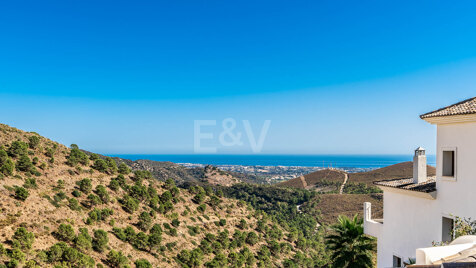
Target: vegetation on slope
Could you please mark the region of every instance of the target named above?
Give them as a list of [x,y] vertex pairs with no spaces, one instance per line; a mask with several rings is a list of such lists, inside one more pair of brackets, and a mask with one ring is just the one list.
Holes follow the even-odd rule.
[[[69,148],[42,137],[35,133],[27,133],[1,124],[0,129],[0,211],[0,262],[10,267],[24,266],[29,267],[165,267],[172,266],[195,267],[238,267],[251,266],[318,267],[328,264],[328,253],[324,246],[323,237],[315,228],[315,219],[297,212],[296,205],[312,198],[310,191],[249,187],[243,184],[230,187],[216,188],[191,185],[186,189],[177,187],[172,179],[161,182],[157,181],[149,171],[131,169],[119,162],[93,154],[86,154],[75,145]],[[224,195],[241,199],[228,199]],[[242,191],[249,195],[239,196]]]

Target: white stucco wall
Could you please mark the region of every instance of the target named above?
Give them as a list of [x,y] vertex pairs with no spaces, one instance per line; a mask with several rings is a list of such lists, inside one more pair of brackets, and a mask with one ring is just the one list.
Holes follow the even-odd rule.
[[[378,253],[377,262],[378,268],[392,267],[394,255],[401,257],[403,261],[407,261],[409,257],[415,258],[417,248],[431,247],[432,241],[441,241],[442,233],[442,217],[456,216],[476,219],[476,122],[474,123],[446,124],[437,126],[437,196],[436,200],[427,199],[392,190],[384,190],[384,223],[378,237]],[[455,179],[442,177],[442,151],[446,149],[456,149],[456,156]]]

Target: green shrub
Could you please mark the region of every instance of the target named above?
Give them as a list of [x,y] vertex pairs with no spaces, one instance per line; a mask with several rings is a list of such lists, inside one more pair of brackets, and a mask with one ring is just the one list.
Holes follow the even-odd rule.
[[249,232],[246,238],[246,243],[250,245],[256,245],[254,244],[258,243],[259,238],[255,232]]
[[19,141],[13,141],[8,150],[8,155],[12,157],[17,157],[21,155],[26,155],[29,147],[25,142]]
[[84,178],[76,183],[79,187],[80,191],[86,194],[90,193],[92,189],[92,184],[90,179],[88,178]]
[[198,212],[203,213],[205,212],[206,206],[205,204],[202,204],[198,206],[197,209]]
[[139,205],[139,201],[134,198],[130,196],[126,195],[121,201],[123,209],[127,212],[132,213],[138,209]]
[[24,201],[28,198],[29,194],[29,191],[23,187],[15,186],[15,198],[19,200]]
[[63,249],[59,244],[54,244],[56,245],[51,246],[47,253],[49,262],[56,262],[61,260],[62,259]]
[[78,211],[81,210],[81,206],[79,204],[78,200],[75,198],[72,198],[68,199],[69,204],[68,205],[69,208],[74,211]]
[[95,160],[93,165],[92,167],[97,170],[101,172],[106,173],[108,170],[108,164],[102,159],[99,159]]
[[144,211],[144,212],[141,213],[139,217],[139,222],[137,223],[137,227],[142,230],[145,231],[149,230],[149,227],[150,229],[152,223],[152,219],[149,213]]
[[92,247],[92,238],[89,234],[87,229],[85,228],[80,228],[80,232],[76,238],[74,242],[75,242],[76,249],[77,248],[82,251],[85,252],[89,251]]
[[124,268],[128,266],[129,262],[128,258],[125,256],[123,254],[120,250],[119,252],[117,251],[111,250],[107,255],[107,261],[108,263],[111,267]]
[[136,236],[134,242],[133,240],[133,244],[137,249],[142,250],[147,250],[149,247],[148,237],[149,238],[144,232],[139,232]]
[[118,167],[118,171],[120,174],[124,174],[125,175],[129,174],[131,170],[125,163],[121,163]]
[[82,151],[81,151],[77,145],[73,144],[71,146],[70,154],[65,158],[67,158],[67,162],[66,163],[70,166],[74,167],[75,166],[79,163],[85,166],[89,165],[89,159],[87,155]]
[[13,171],[15,170],[15,164],[12,159],[11,159],[7,156],[2,162],[0,166],[0,173],[5,174],[3,175],[9,176],[13,175]]
[[74,230],[72,226],[68,224],[60,224],[57,231],[56,230],[56,234],[59,240],[65,241],[68,242],[73,241],[75,238],[75,234]]
[[111,179],[111,180],[108,186],[111,190],[116,191],[118,190],[120,186],[118,180],[114,179]]
[[76,197],[80,197],[81,196],[81,192],[77,190],[74,190],[72,193],[73,196]]
[[28,138],[29,142],[29,148],[34,149],[38,147],[36,146],[38,146],[40,142],[40,138],[38,136],[34,135]]
[[106,189],[103,185],[98,185],[95,190],[95,192],[98,196],[101,199],[102,203],[108,203],[109,201],[109,195]]
[[139,259],[135,261],[135,264],[136,268],[152,268],[152,265],[145,259]]
[[93,249],[99,252],[103,252],[105,249],[108,243],[108,236],[106,231],[99,229],[94,231],[94,237],[92,243]]
[[33,233],[32,232],[28,232],[25,227],[19,227],[15,232],[12,238],[13,243],[14,245],[18,245],[20,249],[31,249],[33,243],[35,239],[35,237]]
[[30,159],[27,155],[21,155],[16,164],[16,168],[18,171],[22,171],[25,172],[29,171],[34,167]]
[[36,189],[38,187],[36,181],[36,179],[34,178],[27,178],[23,186],[25,188],[29,188]]

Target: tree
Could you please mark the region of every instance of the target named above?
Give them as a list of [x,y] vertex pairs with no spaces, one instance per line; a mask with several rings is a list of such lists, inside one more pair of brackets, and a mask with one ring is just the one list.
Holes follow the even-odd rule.
[[101,199],[102,203],[108,203],[109,201],[109,195],[106,189],[103,185],[98,185],[95,190],[95,192],[99,197]]
[[125,163],[121,163],[118,167],[118,171],[120,174],[124,174],[125,175],[129,174],[131,170],[130,169]]
[[255,232],[249,232],[247,236],[245,241],[246,241],[247,244],[252,245],[256,245],[254,244],[258,243],[259,238]]
[[128,267],[129,261],[127,257],[123,255],[123,254],[120,250],[119,252],[117,251],[111,250],[107,255],[107,262],[109,263],[111,267],[123,268]]
[[101,229],[99,229],[94,231],[94,237],[92,243],[93,249],[99,252],[103,252],[105,249],[108,243],[108,237],[107,232]]
[[142,230],[145,231],[146,231],[150,228],[152,223],[152,219],[149,213],[145,211],[139,215],[139,222],[137,223],[137,227]]
[[31,249],[33,243],[35,238],[34,234],[32,232],[28,232],[25,227],[19,227],[15,232],[12,238],[13,242],[13,245],[17,245],[22,249]]
[[88,178],[84,178],[76,183],[79,187],[80,191],[86,194],[90,193],[92,189],[92,184],[90,179]]
[[29,194],[28,190],[22,187],[16,186],[15,187],[15,198],[19,200],[24,201],[28,198]]
[[66,242],[73,241],[75,238],[75,234],[74,230],[72,226],[68,224],[60,224],[56,233],[59,240],[66,241]]
[[97,170],[101,172],[106,173],[108,169],[108,164],[102,159],[97,159],[96,161],[95,159],[94,165],[92,167]]
[[356,214],[352,220],[345,216],[339,216],[337,224],[331,227],[334,233],[326,237],[328,246],[333,251],[331,258],[336,267],[358,268],[363,267],[372,267],[372,252],[375,247],[375,243],[374,239],[365,235],[363,228],[363,220],[358,218]]
[[152,268],[152,265],[145,259],[139,259],[135,261],[135,264],[136,268]]
[[8,150],[8,155],[12,157],[17,157],[21,155],[26,155],[29,147],[27,143],[20,141],[14,141],[10,146],[10,147]]
[[38,136],[34,135],[28,138],[29,142],[29,148],[34,149],[38,147],[36,146],[38,146],[40,142],[40,138]]
[[124,210],[130,213],[132,213],[138,209],[139,205],[139,201],[134,198],[130,196],[126,195],[122,200],[122,205]]
[[89,234],[87,229],[85,228],[80,228],[80,232],[76,238],[75,241],[75,246],[80,250],[84,252],[85,252],[89,251],[92,247],[92,238]]
[[20,171],[26,172],[31,170],[33,167],[32,161],[30,159],[27,155],[21,155],[17,162],[16,167],[17,170]]

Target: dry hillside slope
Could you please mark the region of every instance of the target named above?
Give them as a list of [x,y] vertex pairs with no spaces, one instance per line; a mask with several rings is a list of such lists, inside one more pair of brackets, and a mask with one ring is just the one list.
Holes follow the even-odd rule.
[[133,173],[125,163],[117,166],[115,160],[99,158],[95,155],[87,155],[75,146],[67,147],[33,133],[29,133],[4,125],[0,126],[0,265],[4,263],[12,267],[53,267],[62,263],[63,267],[171,267],[230,266],[236,267],[265,265],[282,266],[283,261],[299,252],[305,259],[309,251],[298,244],[285,230],[237,200],[224,198],[220,191],[196,186],[186,189],[176,187],[172,179],[162,182],[153,178],[150,172],[138,170]]

